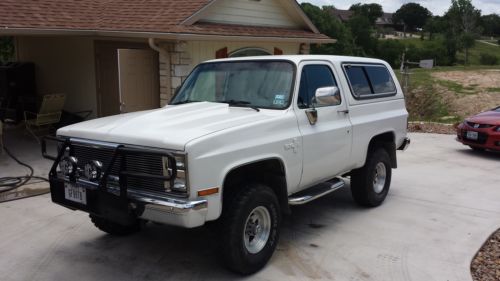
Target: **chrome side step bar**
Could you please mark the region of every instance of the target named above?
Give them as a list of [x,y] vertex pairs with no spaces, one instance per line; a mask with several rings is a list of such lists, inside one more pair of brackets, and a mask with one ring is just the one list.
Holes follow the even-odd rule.
[[288,201],[290,205],[301,205],[310,202],[314,200],[330,193],[344,186],[346,184],[342,179],[336,178],[335,179],[325,182],[319,184],[294,194],[290,196]]

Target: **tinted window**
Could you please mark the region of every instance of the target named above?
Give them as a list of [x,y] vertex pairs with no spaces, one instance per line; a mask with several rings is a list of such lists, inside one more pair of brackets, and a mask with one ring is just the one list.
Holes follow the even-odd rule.
[[395,85],[387,69],[383,66],[365,66],[366,73],[372,85],[374,93],[377,94],[392,93],[396,91]]
[[387,68],[383,65],[345,65],[344,68],[347,76],[354,96],[364,98],[374,94],[379,95],[383,94],[396,95],[396,86]]
[[327,65],[307,65],[302,68],[300,87],[299,86],[298,107],[301,108],[307,108],[311,106],[311,99],[315,96],[316,89],[324,87],[337,86],[335,79],[330,69]]
[[357,96],[368,95],[372,93],[369,82],[367,78],[364,70],[362,66],[348,66],[346,67],[346,71],[353,93]]

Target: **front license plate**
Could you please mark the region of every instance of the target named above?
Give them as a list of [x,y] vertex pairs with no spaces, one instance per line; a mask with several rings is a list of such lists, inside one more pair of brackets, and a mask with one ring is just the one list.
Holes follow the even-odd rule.
[[471,131],[467,131],[466,134],[466,138],[472,140],[477,140],[478,138],[478,132]]
[[87,204],[87,202],[86,189],[82,187],[79,187],[69,183],[65,183],[64,185],[65,191],[65,199],[85,205]]

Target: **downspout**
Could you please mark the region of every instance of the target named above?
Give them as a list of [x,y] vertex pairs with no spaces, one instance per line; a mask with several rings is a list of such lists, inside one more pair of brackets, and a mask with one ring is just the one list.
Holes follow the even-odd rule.
[[165,50],[161,48],[157,45],[156,46],[155,39],[153,38],[148,38],[148,43],[151,49],[155,50],[156,51],[161,54],[164,54],[165,52]]
[[155,42],[155,38],[148,38],[148,43],[150,48],[155,51],[159,53],[159,59],[158,64],[161,69],[161,65],[162,56],[165,61],[165,66],[167,68],[163,75],[164,76],[164,80],[161,79],[162,73],[159,68],[158,77],[159,85],[159,89],[160,107],[162,102],[162,95],[166,95],[167,102],[173,96],[172,92],[171,87],[170,67],[171,68],[170,60],[168,51],[158,46]]

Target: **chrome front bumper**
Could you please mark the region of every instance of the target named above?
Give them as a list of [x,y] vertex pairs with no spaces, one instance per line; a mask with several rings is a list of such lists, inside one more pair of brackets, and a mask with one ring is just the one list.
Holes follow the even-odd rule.
[[138,207],[138,209],[143,211],[139,213],[139,217],[143,219],[164,224],[179,226],[189,228],[200,226],[205,223],[208,210],[208,205],[207,200],[202,200],[190,201],[179,199],[160,197],[155,195],[133,190],[128,190],[128,197],[142,207]]

